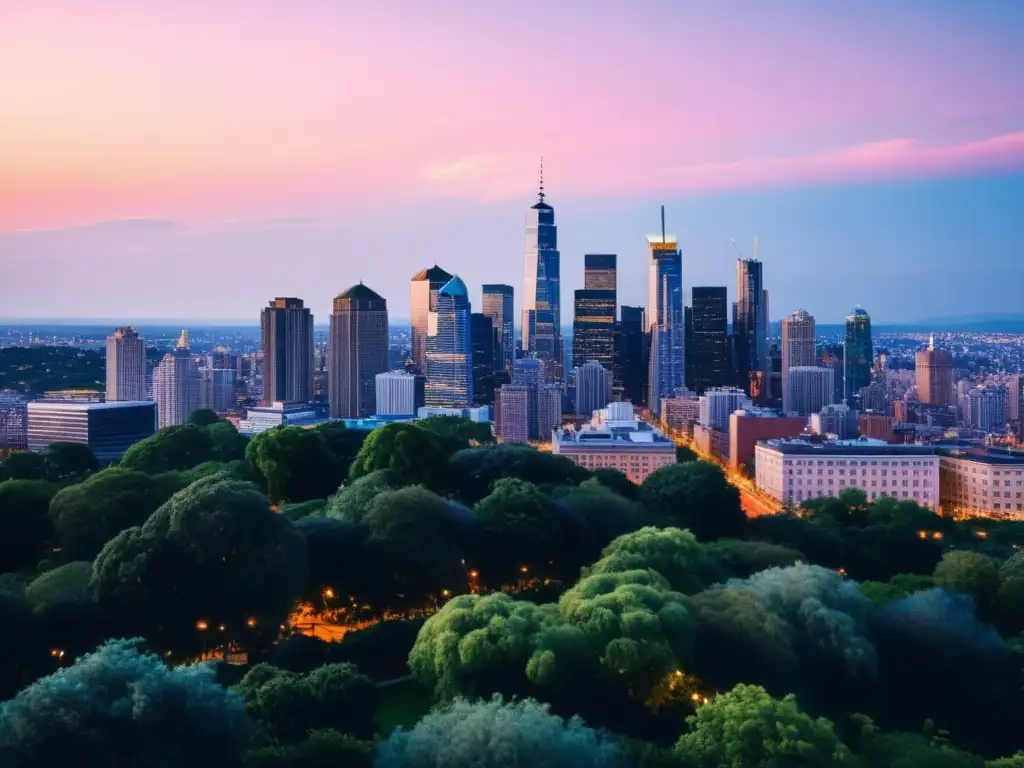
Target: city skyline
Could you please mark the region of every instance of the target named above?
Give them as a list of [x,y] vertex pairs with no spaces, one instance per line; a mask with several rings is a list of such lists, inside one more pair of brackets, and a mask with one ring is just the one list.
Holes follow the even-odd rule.
[[[328,317],[332,295],[362,279],[387,298],[396,318],[408,316],[406,281],[424,264],[437,263],[464,278],[475,301],[483,282],[522,286],[521,213],[535,187],[537,160],[545,156],[549,198],[558,210],[563,302],[582,286],[583,253],[618,253],[620,304],[644,304],[644,233],[656,228],[657,206],[664,203],[684,254],[684,285],[732,286],[733,238],[747,257],[755,234],[769,272],[775,320],[803,305],[823,322],[838,322],[858,303],[882,323],[920,320],[962,306],[964,312],[1014,310],[1024,236],[1011,222],[1024,197],[1024,53],[1014,40],[1024,9],[1007,4],[970,8],[948,2],[832,8],[803,4],[745,5],[743,14],[713,7],[675,8],[653,0],[628,9],[569,2],[544,11],[546,30],[562,43],[535,57],[510,41],[536,16],[533,2],[502,11],[449,1],[449,14],[405,9],[402,25],[386,24],[388,4],[352,7],[299,0],[279,14],[259,5],[217,7],[161,2],[118,13],[106,1],[55,1],[11,11],[0,36],[14,87],[0,145],[10,170],[0,182],[0,266],[15,265],[17,279],[0,285],[0,306],[8,317],[91,317],[116,303],[125,317],[244,320],[255,296],[300,295],[317,317]],[[148,291],[154,274],[203,275],[186,295]],[[654,30],[691,41],[684,49],[649,49]],[[823,264],[834,278],[827,296],[807,297]],[[241,275],[247,290],[220,291],[220,283]],[[88,295],[78,290],[97,270],[105,273]],[[657,102],[660,118],[652,122],[641,105]],[[533,118],[539,100],[550,113],[544,122]],[[373,70],[372,83],[352,74]]]

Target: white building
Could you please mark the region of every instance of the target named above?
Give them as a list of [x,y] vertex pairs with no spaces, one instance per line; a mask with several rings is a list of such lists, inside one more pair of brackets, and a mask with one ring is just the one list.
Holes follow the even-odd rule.
[[972,447],[939,449],[942,511],[946,514],[991,517],[1013,516],[1024,519],[1024,452],[1004,449],[986,449]]
[[506,384],[496,391],[495,404],[495,433],[499,442],[508,443],[525,443],[529,442],[530,422],[530,411],[529,406],[530,388],[524,385]]
[[989,385],[972,389],[967,396],[967,421],[970,426],[988,433],[1001,433],[1005,431],[1008,420],[1008,401],[1006,388],[1001,385]]
[[552,453],[565,456],[586,469],[614,468],[620,470],[634,483],[642,483],[647,476],[661,467],[676,463],[676,448],[673,442],[635,417],[631,403],[610,403],[607,408],[597,412],[591,422],[578,430],[557,429],[553,431]]
[[939,507],[940,458],[934,447],[913,445],[893,445],[865,438],[847,441],[813,441],[795,438],[759,442],[755,450],[756,483],[758,488],[785,504],[797,506],[806,501],[820,497],[834,497],[847,488],[857,488],[864,491],[870,502],[886,495],[901,500],[909,500],[934,509]]
[[824,436],[831,435],[843,440],[856,438],[858,432],[857,421],[857,411],[843,404],[832,404],[824,407],[820,412],[811,414],[809,425],[812,433]]
[[[791,399],[789,371],[795,367],[810,367],[816,365],[816,323],[813,316],[802,309],[792,313],[782,320],[781,329],[781,376],[783,409],[786,413],[799,412]],[[809,411],[800,415],[809,416]]]
[[734,387],[709,388],[699,400],[699,422],[704,427],[728,432],[729,426],[729,417],[735,411],[749,408],[753,405],[746,393],[742,390]]
[[130,327],[123,327],[114,330],[106,340],[106,398],[107,402],[120,401],[141,401],[147,399],[145,342],[137,331]]
[[269,406],[255,407],[249,408],[245,419],[240,420],[238,428],[239,434],[255,435],[282,426],[296,426],[311,428],[328,421],[328,419],[320,416],[315,408],[309,405],[275,402]]
[[590,416],[594,411],[598,410],[611,400],[612,392],[612,372],[603,367],[600,363],[591,360],[575,368],[574,372],[575,390],[575,410],[577,415]]
[[807,417],[815,413],[819,413],[834,401],[834,370],[830,368],[807,366],[796,366],[788,368],[788,405],[784,407],[785,413]]
[[491,418],[490,408],[487,406],[478,406],[480,407],[458,408],[430,407],[421,407],[417,410],[416,417],[422,419],[438,416],[452,416],[478,423],[489,423]]
[[158,428],[162,429],[169,426],[185,424],[192,413],[200,407],[200,380],[198,367],[191,357],[188,346],[188,332],[183,330],[174,350],[170,353],[166,354],[154,370],[153,383],[153,398],[157,404]]
[[376,410],[378,416],[411,416],[417,413],[417,375],[403,371],[389,371],[377,374],[375,378],[376,394]]

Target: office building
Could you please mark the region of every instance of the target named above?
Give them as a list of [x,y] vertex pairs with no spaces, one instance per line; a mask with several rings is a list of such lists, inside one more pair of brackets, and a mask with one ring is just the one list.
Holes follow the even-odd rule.
[[261,325],[263,356],[263,403],[268,404],[276,402],[292,402],[307,403],[313,399],[313,316],[300,298],[275,298],[261,311]]
[[940,459],[940,496],[943,514],[954,516],[971,516],[1024,519],[1024,451],[1008,449],[969,447],[941,447],[937,449]]
[[54,443],[70,442],[88,445],[101,464],[117,462],[132,445],[155,434],[157,404],[150,400],[104,402],[39,400],[27,403],[27,450],[37,452]]
[[935,348],[934,337],[931,337],[927,350],[921,350],[916,353],[916,377],[919,401],[927,405],[950,406],[956,405],[953,375],[953,357],[948,351]]
[[[816,350],[816,327],[814,318],[803,310],[797,310],[782,320],[782,365],[781,376],[783,409],[787,414],[794,411],[789,385],[789,370],[795,367],[817,367]],[[824,405],[833,402],[831,393],[828,399],[812,410],[818,411]],[[801,415],[809,415],[808,411]]]
[[557,383],[550,383],[541,386],[538,392],[537,416],[538,422],[538,439],[543,442],[549,442],[552,438],[552,431],[560,427],[562,423],[562,399],[563,393],[561,385]]
[[493,406],[497,378],[499,370],[504,371],[498,330],[489,316],[484,313],[472,313],[470,317],[470,335],[472,355],[473,399],[476,406]]
[[728,465],[730,469],[737,470],[753,461],[757,443],[763,440],[789,438],[801,435],[807,426],[806,420],[799,417],[787,417],[775,410],[752,407],[734,411],[729,415],[728,438]]
[[234,368],[217,368],[205,367],[199,369],[199,408],[207,409],[220,413],[225,413],[233,409],[236,405],[236,377]]
[[499,442],[508,443],[527,443],[530,439],[530,388],[524,385],[510,384],[505,384],[496,392],[495,413],[495,436]]
[[424,404],[424,393],[425,377],[409,372],[397,370],[377,374],[375,378],[377,416],[404,416],[413,417]]
[[383,297],[360,282],[334,298],[328,340],[328,394],[331,418],[359,418],[371,416],[378,412],[376,401],[377,376],[388,371],[389,333],[387,303]]
[[643,307],[621,306],[620,311],[620,319],[616,328],[615,345],[615,367],[613,373],[613,389],[621,399],[640,405],[646,404],[648,391],[648,375],[649,367],[647,357],[649,337],[646,331],[645,311]]
[[572,363],[574,368],[578,368],[587,362],[593,360],[609,370],[613,370],[615,355],[615,323],[616,293],[611,290],[595,290],[586,289],[575,291],[572,346]]
[[757,444],[755,452],[756,480],[758,488],[784,504],[798,505],[818,497],[837,497],[844,489],[853,488],[863,491],[871,502],[883,497],[912,501],[933,509],[939,509],[940,459],[933,447],[912,445],[891,445],[861,437],[857,440],[816,442],[805,439],[771,440]]
[[530,441],[541,439],[542,433],[539,426],[538,413],[539,394],[541,387],[547,383],[544,363],[536,358],[519,358],[514,364],[511,384],[527,388],[527,405],[528,433]]
[[665,235],[664,206],[661,207],[662,229],[661,235],[648,235],[649,265],[647,327],[651,337],[649,359],[648,404],[655,411],[660,408],[661,399],[670,396],[678,388],[685,386],[685,335],[682,257],[674,235]]
[[871,384],[871,373],[874,361],[871,322],[869,315],[864,309],[857,307],[846,317],[845,338],[845,380],[843,402],[849,404],[855,393]]
[[427,369],[427,345],[428,331],[432,314],[436,313],[437,292],[452,279],[452,275],[436,265],[421,271],[412,277],[410,288],[411,347],[411,358],[415,372],[425,374]]
[[216,346],[206,357],[206,367],[217,370],[236,369],[236,361],[229,348],[222,346]]
[[729,430],[729,415],[737,410],[751,408],[753,404],[745,391],[736,387],[722,387],[707,390],[704,395],[700,397],[700,412],[699,423],[706,428],[711,428],[723,431]]
[[549,378],[560,382],[563,378],[563,345],[561,333],[560,294],[560,256],[557,246],[557,229],[552,206],[545,202],[542,168],[538,202],[527,211],[526,227],[525,272],[522,327],[524,353],[547,363]]
[[511,371],[515,356],[514,309],[514,292],[512,286],[501,284],[483,284],[482,310],[484,314],[491,318],[492,323],[498,334],[498,345],[500,353],[501,367],[507,371]]
[[624,473],[630,481],[640,485],[651,473],[676,462],[676,448],[673,442],[646,424],[636,419],[631,403],[612,403],[594,415],[593,419],[578,430],[556,429],[552,442],[552,453],[565,456],[590,471],[605,468],[614,468]]
[[468,291],[463,281],[456,275],[437,292],[436,312],[432,313],[427,335],[427,373],[425,403],[426,407],[443,408],[468,408],[474,404],[470,326],[471,307]]
[[894,419],[885,413],[873,411],[863,411],[858,414],[858,431],[862,437],[889,443],[896,443],[901,442],[895,431]]
[[784,410],[787,415],[796,415],[806,418],[832,404],[834,400],[834,373],[833,369],[811,366],[792,366],[788,370],[785,382],[789,405]]
[[738,259],[736,267],[736,301],[733,307],[733,363],[735,367],[736,384],[749,393],[751,376],[766,369],[768,325],[767,293],[764,289],[762,263],[757,260],[756,241],[753,259]]
[[843,403],[826,405],[820,412],[811,414],[809,422],[810,429],[813,434],[828,436],[843,440],[853,439],[858,436],[858,412]]
[[672,398],[662,398],[662,405],[660,413],[662,424],[670,430],[690,433],[692,429],[692,425],[700,420],[700,398],[693,392],[678,391]]
[[967,423],[974,428],[990,434],[1005,432],[1008,423],[1007,412],[1007,389],[1001,385],[988,385],[981,387],[977,387],[968,392],[968,414]]
[[595,411],[604,407],[611,401],[612,391],[612,372],[597,361],[591,360],[579,366],[574,369],[575,392],[575,414],[588,417]]
[[321,414],[315,406],[302,403],[287,403],[277,402],[267,406],[254,407],[247,409],[246,417],[238,422],[238,430],[240,434],[255,435],[278,427],[295,426],[306,428],[311,428],[330,421]]
[[13,390],[0,390],[0,452],[27,449],[27,398],[20,393]]
[[617,292],[617,256],[613,254],[584,254],[584,289]]
[[147,399],[145,343],[137,331],[130,327],[123,327],[114,330],[106,339],[106,398],[107,402],[122,401],[139,401]]
[[156,402],[157,409],[158,429],[187,423],[191,414],[200,407],[200,377],[199,370],[190,353],[187,331],[183,330],[173,351],[166,354],[154,370],[153,379],[153,398]]
[[687,385],[699,395],[711,388],[725,386],[731,378],[728,343],[727,289],[723,287],[693,287],[692,292],[692,305],[689,312],[691,316],[688,355],[691,362],[692,374]]

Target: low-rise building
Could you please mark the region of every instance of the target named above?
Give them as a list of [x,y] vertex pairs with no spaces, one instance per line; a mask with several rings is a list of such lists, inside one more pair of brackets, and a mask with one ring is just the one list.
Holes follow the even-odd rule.
[[156,403],[152,401],[91,402],[87,401],[38,400],[27,403],[27,446],[29,451],[39,451],[56,442],[74,442],[88,445],[101,464],[118,461],[132,445],[154,434],[156,429]]
[[807,426],[807,418],[783,416],[776,410],[756,408],[748,408],[736,411],[730,415],[728,437],[728,454],[729,468],[735,470],[754,459],[756,443],[761,440],[789,438],[800,435]]
[[942,447],[937,450],[940,457],[940,486],[942,511],[946,514],[958,516],[1008,517],[1024,517],[1024,451],[1019,450],[975,447]]
[[282,426],[298,426],[306,428],[311,428],[330,420],[315,407],[307,404],[274,402],[270,406],[252,407],[247,410],[246,418],[241,420],[238,425],[239,434],[255,435]]

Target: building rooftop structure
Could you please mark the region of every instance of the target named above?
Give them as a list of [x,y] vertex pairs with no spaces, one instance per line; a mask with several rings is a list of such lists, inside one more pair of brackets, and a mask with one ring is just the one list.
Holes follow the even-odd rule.
[[896,456],[919,455],[935,455],[937,446],[909,444],[893,444],[880,440],[864,437],[846,440],[832,440],[797,437],[763,441],[763,445],[787,455],[806,455],[823,454],[837,450],[850,455],[869,455],[873,456],[886,455]]

